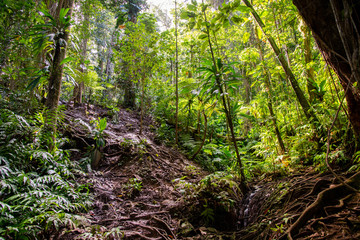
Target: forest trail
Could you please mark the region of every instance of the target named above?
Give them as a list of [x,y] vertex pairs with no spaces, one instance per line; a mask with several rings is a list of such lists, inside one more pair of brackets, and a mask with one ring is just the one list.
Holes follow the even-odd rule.
[[[92,235],[100,239],[107,232],[121,231],[121,235],[127,239],[176,239],[174,232],[178,227],[179,219],[175,219],[170,212],[181,204],[178,200],[181,194],[172,181],[186,176],[186,181],[190,183],[198,182],[206,173],[176,150],[155,143],[155,135],[151,130],[155,123],[148,117],[144,119],[144,128],[141,135],[139,134],[140,126],[140,116],[136,113],[120,109],[113,118],[112,122],[108,121],[107,127],[104,133],[106,144],[102,151],[103,155],[97,170],[93,171],[85,178],[80,181],[84,183],[90,183],[95,196],[93,208],[85,217],[90,221],[90,226],[85,229],[76,229],[65,235],[61,239],[80,239]],[[110,118],[108,110],[90,105],[88,109],[85,105],[82,107],[66,111],[67,122],[73,124],[72,133],[72,138],[77,140],[79,144],[86,143],[90,145],[92,140],[88,138],[84,126],[90,125],[89,120],[106,117]]]
[[[98,169],[90,171],[88,175],[79,178],[79,182],[90,185],[90,189],[94,196],[93,206],[88,213],[82,215],[88,220],[80,227],[64,231],[63,234],[53,239],[147,239],[151,240],[170,239],[286,239],[286,231],[318,197],[323,192],[338,184],[330,173],[318,173],[310,168],[287,176],[280,176],[276,173],[266,174],[249,184],[251,190],[245,195],[222,184],[226,178],[222,178],[217,182],[209,181],[210,188],[196,188],[202,180],[210,175],[195,163],[190,161],[178,151],[157,141],[155,132],[156,124],[149,116],[145,118],[142,134],[140,135],[140,117],[138,113],[121,109],[115,115],[111,110],[90,105],[72,108],[66,111],[66,133],[77,142],[77,147],[85,149],[95,142],[91,134],[91,120],[107,118],[108,123],[104,135],[106,143],[102,150],[103,156]],[[358,215],[360,211],[360,195],[339,192],[318,206],[293,233],[296,239],[357,239],[360,235],[358,229]],[[216,198],[214,206],[227,198],[221,198],[222,194],[232,194],[232,205],[226,214],[213,208],[212,217],[216,220],[210,225],[205,224],[203,214],[209,206],[205,206]],[[75,161],[85,156],[78,152],[73,157]],[[184,195],[187,185],[190,192]]]

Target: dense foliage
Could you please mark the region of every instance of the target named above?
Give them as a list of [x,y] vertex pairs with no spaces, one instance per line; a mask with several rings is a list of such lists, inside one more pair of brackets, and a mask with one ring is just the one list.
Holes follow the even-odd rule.
[[[14,238],[19,239],[27,239],[46,234],[65,226],[74,227],[85,220],[81,216],[74,214],[85,210],[91,205],[88,186],[79,184],[74,180],[85,173],[79,164],[72,162],[69,158],[69,150],[63,150],[62,146],[68,139],[58,139],[58,146],[51,153],[44,146],[45,138],[49,137],[44,130],[44,117],[40,110],[32,116],[27,118],[9,109],[0,108],[0,183],[1,187],[0,198],[1,213],[0,218],[0,236],[4,239]],[[9,101],[18,96],[8,95],[1,91],[1,106],[10,106]]]
[[[335,73],[325,62],[308,28],[300,17],[291,0],[253,0],[251,7],[249,1],[192,1],[188,4],[179,3],[177,11],[169,13],[157,6],[147,5],[145,1],[86,0],[66,1],[71,8],[62,8],[54,1],[25,1],[5,0],[0,3],[0,185],[0,238],[30,237],[67,225],[74,225],[81,218],[74,214],[84,210],[89,206],[88,188],[73,181],[83,173],[80,163],[71,161],[69,150],[64,150],[63,145],[67,140],[59,134],[51,119],[59,119],[55,122],[61,129],[61,110],[55,115],[48,114],[52,74],[61,68],[62,79],[60,101],[77,104],[88,103],[101,105],[115,110],[122,106],[141,113],[142,119],[146,115],[153,115],[158,123],[157,140],[175,146],[175,125],[179,124],[179,148],[202,164],[209,172],[225,171],[229,174],[240,174],[243,182],[266,172],[283,174],[311,164],[319,171],[326,170],[327,140],[329,145],[329,162],[344,169],[359,169],[356,140],[349,122],[349,111],[343,103],[345,94]],[[63,59],[55,57],[57,49],[67,52]],[[179,22],[177,28],[169,19]],[[178,104],[178,116],[174,115]],[[207,213],[209,222],[212,215]]]

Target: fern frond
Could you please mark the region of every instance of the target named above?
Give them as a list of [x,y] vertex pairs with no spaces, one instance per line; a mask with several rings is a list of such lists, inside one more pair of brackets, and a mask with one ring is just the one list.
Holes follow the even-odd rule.
[[0,165],[10,166],[10,164],[7,158],[3,156],[0,156]]
[[0,190],[0,194],[9,193],[17,193],[17,188],[18,190],[16,183],[17,182],[13,179],[3,179],[5,180],[0,180],[0,185],[1,189]]
[[0,166],[0,178],[5,179],[5,178],[10,176],[12,174],[12,170],[7,166]]

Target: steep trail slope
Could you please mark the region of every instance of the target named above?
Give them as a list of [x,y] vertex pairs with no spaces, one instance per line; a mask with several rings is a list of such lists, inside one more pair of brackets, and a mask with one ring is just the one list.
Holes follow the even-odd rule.
[[[176,208],[181,194],[174,186],[172,180],[186,176],[186,182],[198,182],[206,173],[176,150],[165,146],[154,143],[154,134],[150,129],[154,123],[150,118],[144,119],[144,125],[143,134],[139,136],[140,122],[138,114],[121,109],[113,118],[111,123],[109,119],[105,134],[106,145],[103,149],[103,156],[97,170],[80,180],[84,183],[90,183],[95,196],[93,209],[85,216],[91,224],[86,228],[74,230],[59,238],[65,239],[104,238],[109,234],[109,239],[118,239],[120,235],[126,239],[174,239],[178,226],[178,219],[174,219],[170,213],[172,209]],[[76,139],[79,145],[91,144],[92,140],[86,131],[90,124],[89,120],[107,117],[111,119],[108,110],[92,106],[84,107],[66,111],[66,121],[74,126],[71,130],[72,139]],[[118,236],[115,232],[121,232]]]

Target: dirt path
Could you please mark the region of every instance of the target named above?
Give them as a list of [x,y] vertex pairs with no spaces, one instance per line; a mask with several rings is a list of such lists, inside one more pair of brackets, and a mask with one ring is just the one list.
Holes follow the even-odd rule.
[[[114,115],[107,109],[92,106],[88,108],[84,106],[66,112],[67,130],[70,138],[75,140],[78,148],[85,148],[95,143],[91,133],[90,121],[100,117],[108,119],[108,125],[105,131],[106,146],[102,149],[103,157],[97,170],[91,171],[88,176],[79,178],[80,182],[90,184],[94,197],[92,209],[83,216],[84,223],[77,228],[65,231],[54,239],[189,239],[235,239],[239,240],[268,239],[279,239],[310,204],[314,202],[318,195],[337,182],[330,173],[320,174],[310,168],[286,177],[278,177],[274,174],[264,175],[263,179],[250,184],[251,191],[244,195],[236,189],[236,176],[228,177],[210,175],[177,151],[158,143],[153,131],[155,123],[149,118],[144,119],[143,135],[139,135],[140,125],[139,114],[122,109]],[[323,207],[299,228],[299,233],[294,234],[294,239],[359,239],[360,235],[359,218],[360,194],[347,194],[339,199],[327,199]],[[181,188],[177,188],[179,181],[172,181],[176,179],[182,181],[182,186],[191,185],[187,190],[186,200],[182,199]],[[202,215],[206,213],[214,219],[213,224],[207,224]],[[220,207],[226,205],[227,200],[230,208],[225,211]],[[85,157],[81,154],[73,158],[78,159]],[[206,176],[207,181],[197,184]]]
[[[117,239],[121,238],[130,239],[175,239],[179,221],[171,209],[178,209],[181,195],[172,180],[186,176],[187,182],[198,182],[206,173],[195,164],[186,159],[182,154],[171,148],[154,143],[154,134],[151,130],[154,123],[150,118],[145,118],[143,134],[139,135],[140,126],[139,115],[122,109],[117,114],[112,122],[108,119],[108,125],[105,131],[106,145],[103,150],[103,156],[99,168],[92,172],[85,178],[81,180],[85,183],[91,183],[95,198],[93,208],[88,214],[84,215],[89,221],[88,227],[74,230],[66,234],[63,239],[109,239]],[[84,132],[89,120],[101,117],[109,117],[108,111],[96,107],[88,108],[84,106],[75,110],[68,110],[65,117],[69,123],[75,124],[72,135],[80,144],[84,143],[91,144],[91,138]]]

